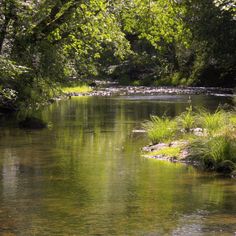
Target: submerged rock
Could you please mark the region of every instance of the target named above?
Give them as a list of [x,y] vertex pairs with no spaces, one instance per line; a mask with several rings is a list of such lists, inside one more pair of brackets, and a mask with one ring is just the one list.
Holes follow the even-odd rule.
[[38,118],[34,117],[26,117],[25,119],[19,122],[19,128],[26,129],[40,129],[47,128],[47,123]]

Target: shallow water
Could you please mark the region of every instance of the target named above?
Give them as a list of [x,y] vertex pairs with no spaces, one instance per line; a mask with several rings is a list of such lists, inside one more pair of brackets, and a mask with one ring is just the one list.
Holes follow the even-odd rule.
[[[177,115],[188,106],[188,96],[134,96],[109,98],[83,97],[59,102],[45,108],[42,112],[41,116],[53,125],[50,129],[39,131],[24,131],[16,128],[11,118],[0,119],[0,235],[145,235],[149,236],[164,235],[236,235],[236,180],[221,178],[208,173],[203,173],[189,166],[142,158],[139,149],[149,141],[141,134],[133,134],[132,129],[140,129],[140,124],[152,114],[161,115],[165,113],[172,116]],[[201,96],[192,96],[192,104],[205,106],[213,110],[221,103],[230,102],[231,98],[223,97]]]

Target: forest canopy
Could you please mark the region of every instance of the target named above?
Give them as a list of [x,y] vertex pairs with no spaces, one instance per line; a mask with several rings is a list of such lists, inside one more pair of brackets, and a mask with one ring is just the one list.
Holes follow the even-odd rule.
[[236,6],[234,0],[110,0],[0,0],[0,98],[5,105],[14,109],[31,107],[44,102],[55,95],[60,84],[67,83],[68,79],[80,80],[97,79],[115,79],[127,84],[154,85],[172,85],[235,86],[236,70]]

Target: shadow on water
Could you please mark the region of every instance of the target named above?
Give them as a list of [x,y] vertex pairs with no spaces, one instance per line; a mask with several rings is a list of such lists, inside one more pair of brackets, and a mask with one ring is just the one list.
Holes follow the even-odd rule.
[[[169,115],[175,116],[184,110],[188,104],[188,99],[185,95],[172,98],[166,97],[146,98],[142,97],[122,98],[78,98],[53,104],[42,111],[42,118],[53,123],[53,128],[39,131],[24,131],[11,126],[0,125],[0,234],[19,235],[189,235],[213,235],[218,232],[228,236],[236,231],[236,209],[235,205],[236,187],[234,180],[219,178],[196,170],[189,166],[142,158],[140,154],[140,149],[148,140],[143,136],[135,137],[131,135],[133,129],[140,128],[140,124],[152,114],[163,115],[167,110]],[[193,96],[192,101],[193,105],[204,105],[214,110],[220,103],[231,102],[226,98],[216,98],[209,96]]]

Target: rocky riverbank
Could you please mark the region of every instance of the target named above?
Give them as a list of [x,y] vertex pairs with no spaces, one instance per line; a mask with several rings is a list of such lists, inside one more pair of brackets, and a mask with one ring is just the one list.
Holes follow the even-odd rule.
[[200,87],[156,87],[134,86],[122,86],[116,85],[114,83],[110,84],[106,84],[102,86],[95,86],[93,90],[93,91],[85,93],[68,92],[67,95],[70,96],[101,96],[105,97],[112,96],[120,96],[141,95],[193,95],[204,94],[208,95],[221,96],[234,96],[234,90],[231,88],[216,88],[210,87],[212,88]]
[[[167,161],[175,163],[182,163],[187,165],[191,165],[201,169],[206,170],[203,164],[199,158],[194,158],[191,154],[191,152],[188,141],[183,140],[181,141],[174,141],[167,143],[160,143],[153,145],[146,146],[142,148],[143,156],[146,158],[148,158],[160,160]],[[231,161],[225,160],[219,166],[217,170],[218,173],[223,175],[226,176],[236,179],[236,171]]]
[[235,155],[236,151],[236,113],[233,111],[228,111],[221,109],[217,109],[214,113],[204,110],[199,110],[196,112],[192,110],[192,105],[187,110],[174,118],[152,116],[148,122],[143,125],[152,144],[155,144],[143,148],[144,156],[150,158],[165,160],[173,162],[181,162],[193,165],[198,166],[203,170],[217,172],[224,175],[234,177],[236,176],[236,159]]
[[174,141],[167,143],[160,143],[153,145],[146,146],[142,148],[143,154],[144,157],[149,158],[162,160],[166,160],[172,162],[192,163],[193,164],[191,160],[189,151],[187,145],[188,147],[189,141],[185,141],[181,140],[183,141]]

